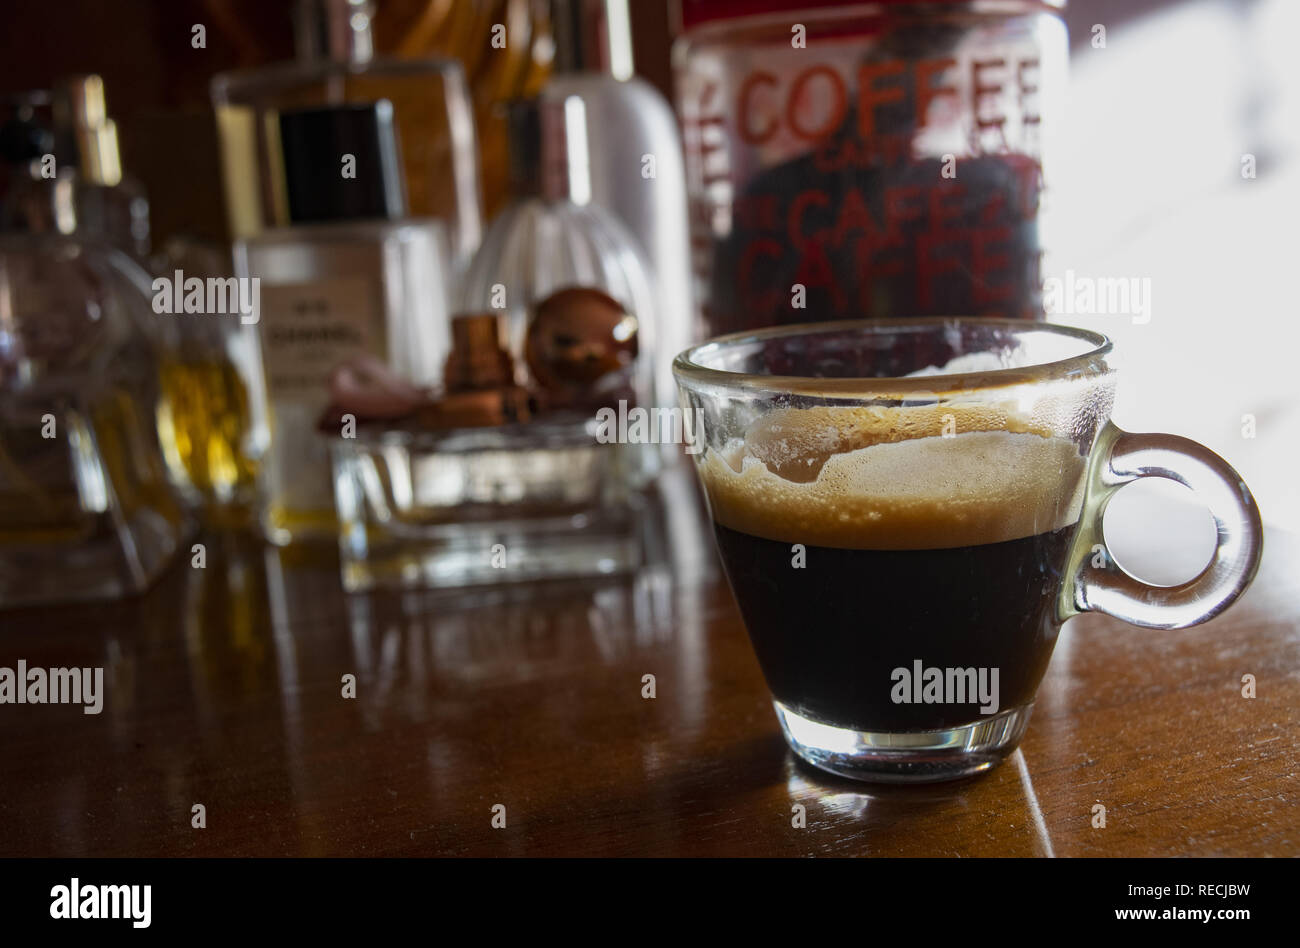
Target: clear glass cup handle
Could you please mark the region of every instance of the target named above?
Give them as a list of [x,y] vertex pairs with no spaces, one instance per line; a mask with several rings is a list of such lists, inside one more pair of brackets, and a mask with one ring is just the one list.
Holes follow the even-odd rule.
[[[1073,545],[1060,605],[1064,618],[1087,611],[1100,612],[1142,627],[1165,629],[1185,628],[1211,619],[1232,604],[1248,586],[1257,572],[1263,548],[1263,529],[1256,502],[1236,471],[1214,452],[1191,440],[1168,434],[1127,433],[1109,422],[1099,435],[1092,457],[1080,530]],[[1180,585],[1165,587],[1150,586],[1124,572],[1105,550],[1101,522],[1108,502],[1122,486],[1143,477],[1163,477],[1184,484],[1210,509],[1218,532],[1212,560],[1198,576]]]

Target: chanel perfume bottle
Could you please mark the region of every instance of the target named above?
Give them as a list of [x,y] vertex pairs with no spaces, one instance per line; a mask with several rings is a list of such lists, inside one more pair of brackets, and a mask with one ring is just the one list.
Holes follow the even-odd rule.
[[329,403],[328,380],[338,365],[369,355],[418,385],[436,382],[448,350],[446,299],[450,254],[444,229],[437,221],[408,218],[391,102],[378,102],[279,112],[276,132],[282,152],[278,170],[292,227],[272,229],[236,245],[237,273],[258,280],[258,331],[269,404],[272,442],[265,467],[263,529],[268,539],[279,545],[316,540],[336,541],[337,531],[328,447],[317,426]]
[[462,66],[453,59],[387,60],[375,57],[371,26],[372,0],[299,0],[294,9],[298,61],[215,76],[211,88],[217,118],[226,201],[231,232],[241,238],[251,237],[263,229],[290,224],[290,212],[276,168],[279,161],[278,117],[283,111],[388,101],[392,110],[411,215],[447,220],[453,256],[462,261],[476,248],[481,234],[480,192],[472,105]]
[[123,172],[115,122],[107,114],[103,80],[95,74],[64,79],[57,86],[52,97],[54,121],[52,153],[31,157],[24,172],[15,176],[4,209],[4,230],[34,233],[57,233],[108,244],[143,261],[150,250],[149,206],[142,184]]
[[53,234],[0,236],[0,607],[66,600],[116,597],[144,590],[160,573],[185,540],[191,525],[172,489],[154,421],[159,395],[154,349],[142,328],[149,317],[148,277],[122,252]]

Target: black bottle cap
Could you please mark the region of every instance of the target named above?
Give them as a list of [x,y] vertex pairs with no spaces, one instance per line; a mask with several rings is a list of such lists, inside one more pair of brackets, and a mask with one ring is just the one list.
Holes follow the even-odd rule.
[[281,112],[279,122],[288,214],[291,223],[400,218],[406,215],[404,182],[391,103],[387,99],[375,102]]
[[585,204],[589,190],[586,148],[586,113],[582,100],[576,96],[558,97],[544,95],[533,98],[512,100],[507,105],[508,148],[511,192],[516,197],[539,195],[552,200],[571,199]]
[[531,195],[541,190],[542,170],[542,135],[540,111],[536,99],[511,101],[506,104],[509,177],[511,191],[516,195]]

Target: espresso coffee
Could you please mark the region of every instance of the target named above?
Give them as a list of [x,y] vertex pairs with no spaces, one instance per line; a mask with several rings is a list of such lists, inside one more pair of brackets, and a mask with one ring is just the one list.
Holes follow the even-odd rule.
[[933,409],[812,408],[769,414],[727,452],[706,454],[701,466],[722,561],[771,692],[784,707],[818,723],[871,732],[917,732],[959,727],[1030,704],[1049,660],[1059,631],[1058,603],[1063,571],[1081,504],[1083,460],[1073,442],[1043,432],[1031,421],[981,409],[979,415]]
[[[949,549],[872,551],[806,546],[806,567],[793,570],[791,545],[715,526],[719,550],[761,666],[774,697],[796,713],[832,725],[866,731],[931,730],[973,723],[983,715],[1021,706],[1031,701],[1056,641],[1055,599],[1071,530],[1067,528],[1017,540]],[[947,669],[975,669],[975,678],[962,671],[963,693],[939,693],[940,702],[924,700],[925,670],[930,668]],[[991,683],[996,668],[996,689],[985,689],[994,702],[977,700],[980,669]],[[923,688],[917,702],[915,678]]]

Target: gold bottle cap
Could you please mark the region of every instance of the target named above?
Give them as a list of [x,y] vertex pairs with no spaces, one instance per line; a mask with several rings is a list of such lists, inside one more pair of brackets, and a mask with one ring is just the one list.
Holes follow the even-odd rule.
[[112,186],[119,184],[122,177],[118,139],[115,123],[108,119],[101,126],[77,128],[77,146],[81,163],[80,173],[85,180],[101,185]]
[[102,125],[108,118],[104,85],[101,77],[93,74],[66,77],[58,82],[59,107],[67,113],[60,117],[69,124],[95,126]]
[[108,117],[103,82],[100,76],[91,74],[66,78],[59,83],[56,101],[56,120],[70,130],[76,146],[80,177],[85,181],[99,185],[112,186],[119,184],[122,177],[119,142],[115,123]]

